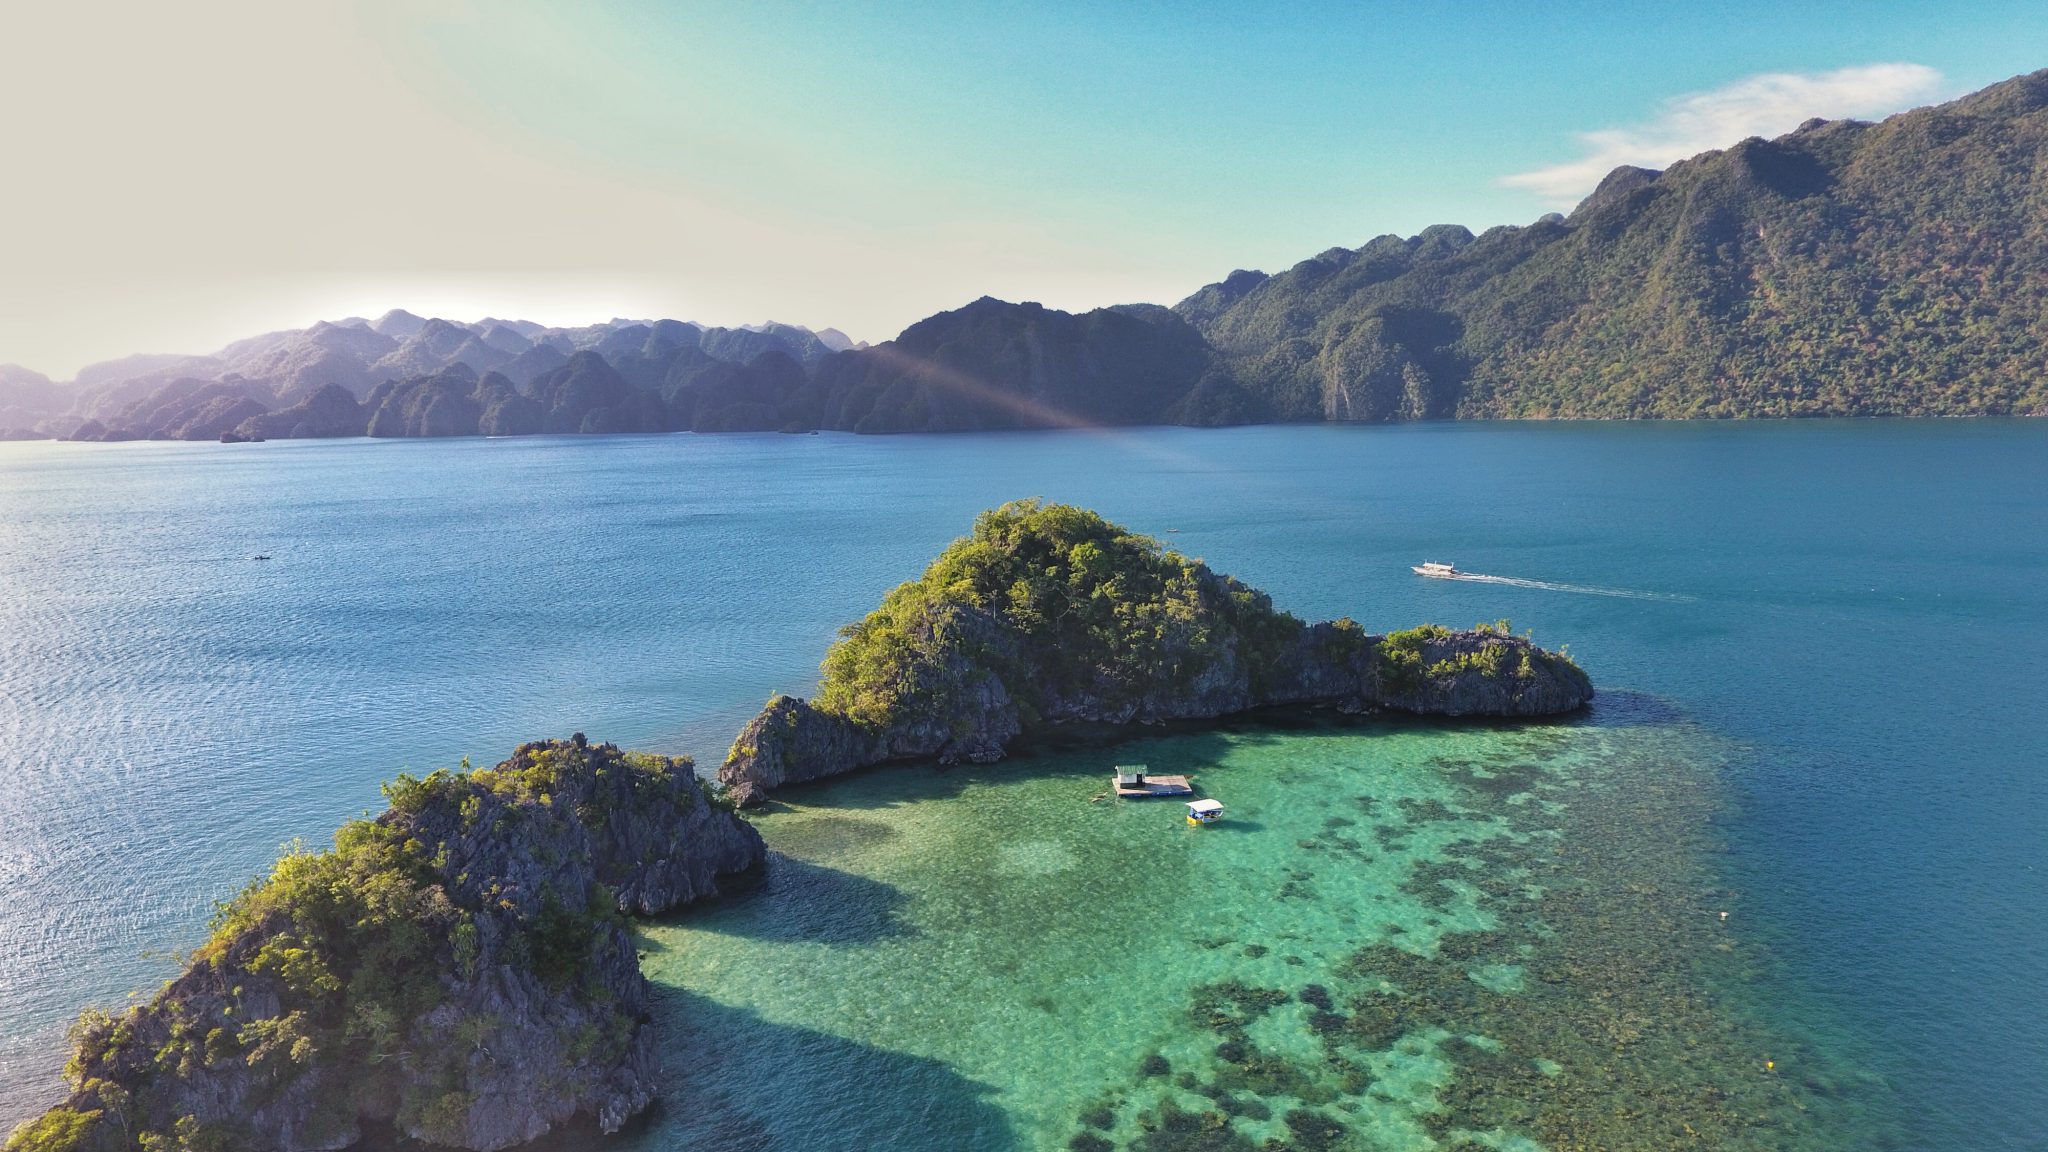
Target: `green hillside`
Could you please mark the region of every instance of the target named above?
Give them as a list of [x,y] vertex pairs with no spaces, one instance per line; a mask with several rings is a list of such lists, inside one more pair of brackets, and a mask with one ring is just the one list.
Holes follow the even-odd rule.
[[1950,104],[1908,112],[1877,123],[1812,121],[1776,141],[1753,139],[1655,171],[1619,168],[1570,215],[1473,235],[1460,227],[1435,227],[1414,238],[1381,237],[1356,250],[1334,249],[1269,279],[1248,272],[1204,289],[1177,306],[1223,357],[1234,380],[1267,407],[1266,419],[1383,420],[1440,417],[1677,417],[2048,413],[2048,179],[2048,70],[2005,82]]

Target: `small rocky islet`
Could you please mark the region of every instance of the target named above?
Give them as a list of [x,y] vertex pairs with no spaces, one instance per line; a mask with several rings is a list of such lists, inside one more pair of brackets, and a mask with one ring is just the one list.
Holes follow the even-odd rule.
[[820,692],[814,701],[778,695],[741,731],[718,775],[743,805],[758,803],[768,789],[895,760],[994,761],[1020,736],[1066,725],[1212,720],[1272,706],[1322,706],[1348,712],[1391,711],[1434,716],[1534,717],[1574,712],[1595,694],[1588,676],[1566,655],[1541,649],[1500,622],[1459,632],[1433,624],[1377,636],[1348,619],[1309,624],[1275,608],[1268,595],[1078,507],[1020,500],[985,513],[916,580],[900,585],[865,619],[846,628],[824,660]]
[[654,1101],[662,1069],[649,1033],[652,998],[636,956],[630,916],[662,914],[709,898],[759,872],[768,856],[761,837],[734,809],[764,802],[768,790],[895,760],[994,761],[1018,738],[1067,726],[1208,720],[1281,705],[1455,716],[1544,716],[1577,710],[1594,692],[1582,669],[1495,624],[1461,632],[1434,626],[1375,636],[1349,620],[1308,624],[1274,608],[1268,596],[1081,508],[1022,500],[982,514],[973,530],[831,646],[815,700],[777,696],[737,737],[714,785],[700,780],[690,759],[633,753],[583,738],[526,744],[496,767],[400,778],[386,786],[387,811],[343,826],[329,851],[288,850],[271,874],[226,903],[182,974],[123,1015],[89,1012],[76,1025],[66,1101],[13,1132],[5,1152],[307,1151],[349,1148],[376,1131],[478,1152],[518,1146],[578,1120],[613,1133]]
[[663,912],[714,895],[720,882],[760,867],[765,852],[759,833],[717,801],[686,759],[631,753],[582,737],[524,745],[496,768],[398,779],[386,786],[387,811],[343,826],[329,851],[288,850],[270,875],[225,904],[183,973],[148,1001],[118,1016],[89,1011],[75,1027],[69,1099],[12,1135],[7,1152],[132,1149],[305,1151],[348,1148],[377,1126],[450,1148],[499,1149],[529,1141],[578,1116],[614,1131],[654,1099],[659,1070],[647,1029],[651,994],[640,972],[628,915]]

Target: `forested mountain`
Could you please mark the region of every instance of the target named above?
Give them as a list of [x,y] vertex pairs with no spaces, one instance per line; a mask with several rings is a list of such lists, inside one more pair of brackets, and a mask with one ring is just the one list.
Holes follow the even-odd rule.
[[1155,306],[1124,306],[1075,315],[1035,304],[1012,304],[984,297],[965,307],[922,320],[885,345],[828,357],[785,410],[798,425],[866,432],[939,431],[1172,422],[1173,407],[1194,388],[1214,358],[1198,332],[1168,310]]
[[1133,304],[1079,314],[985,298],[916,323],[887,344],[854,348],[841,333],[779,325],[723,330],[668,320],[561,329],[497,318],[466,325],[399,312],[251,338],[209,357],[134,357],[85,370],[68,386],[16,367],[0,368],[0,427],[87,439],[787,430],[902,432],[1161,423],[1203,424],[1509,417],[1676,418],[2048,414],[2048,70],[1876,123],[1811,121],[1777,140],[1752,139],[1654,171],[1618,168],[1573,213],[1474,234],[1454,224],[1324,252],[1275,276],[1240,270],[1169,308]]
[[1199,292],[1178,306],[1276,419],[1409,419],[1439,416],[1680,417],[2048,413],[2048,72],[2036,72],[1946,105],[1900,114],[1878,124],[1811,121],[1776,141],[1753,139],[1655,171],[1618,168],[1569,216],[1479,235],[1443,226],[1406,240],[1384,236],[1354,251],[1336,248],[1272,278],[1242,273]]

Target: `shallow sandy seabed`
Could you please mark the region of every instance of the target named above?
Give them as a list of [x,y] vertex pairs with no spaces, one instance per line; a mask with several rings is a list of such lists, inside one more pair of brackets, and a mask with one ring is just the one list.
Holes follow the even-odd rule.
[[[1516,726],[1314,721],[1047,749],[990,767],[892,767],[791,794],[759,822],[775,853],[763,888],[645,931],[646,968],[660,990],[670,1083],[662,1106],[625,1141],[641,1148],[850,1149],[1549,1149],[1882,1147],[1877,1087],[1838,1055],[1753,1011],[1763,958],[1740,938],[1738,901],[1708,871],[1722,748],[1654,701],[1619,697],[1583,723]],[[1199,788],[1227,803],[1224,823],[1192,829],[1177,802],[1093,802],[1114,762],[1195,774]]]

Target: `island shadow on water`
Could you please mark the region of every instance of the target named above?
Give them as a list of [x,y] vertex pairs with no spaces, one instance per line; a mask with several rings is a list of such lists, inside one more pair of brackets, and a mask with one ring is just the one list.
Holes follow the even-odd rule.
[[[1010,1120],[993,1099],[995,1088],[967,1078],[940,1061],[888,1050],[818,1031],[770,1022],[755,1012],[675,989],[662,989],[657,1008],[672,1034],[663,1038],[668,1051],[698,1054],[690,1068],[672,1068],[668,1091],[650,1125],[647,1145],[757,1152],[797,1149],[843,1152],[905,1147],[1007,1150],[1018,1145]],[[747,1087],[746,1099],[734,1099],[733,1084]],[[800,1100],[800,1109],[782,1106]]]
[[[614,1136],[603,1136],[589,1122],[567,1127],[521,1147],[536,1152],[617,1152],[621,1148],[715,1149],[719,1152],[859,1152],[904,1146],[996,1152],[1019,1145],[1006,1113],[993,1102],[994,1088],[964,1077],[940,1061],[887,1050],[810,1029],[771,1022],[759,1013],[675,988],[658,986],[655,1007],[660,1046],[669,1054],[662,1095],[655,1105]],[[385,1132],[370,1134],[360,1146],[370,1152],[433,1152],[433,1147]]]
[[[901,915],[907,897],[896,886],[773,850],[758,884],[721,902],[689,911],[686,919],[693,928],[772,943],[805,943],[841,947],[860,947],[916,933]],[[639,945],[644,953],[666,951],[657,936],[642,932]],[[752,900],[771,901],[779,914],[768,917],[745,905]],[[653,923],[680,923],[684,916],[669,916]]]

